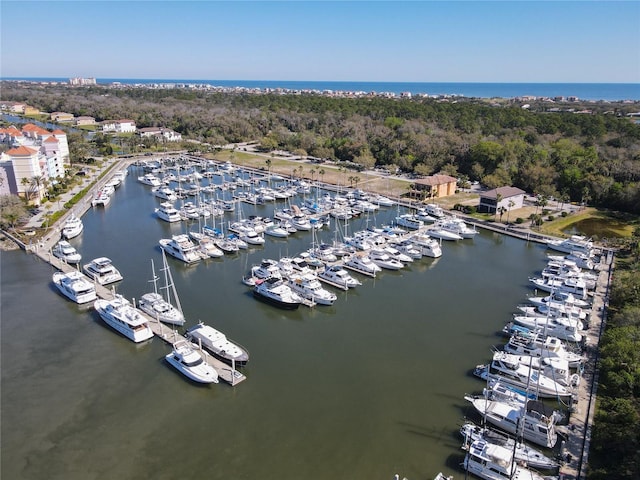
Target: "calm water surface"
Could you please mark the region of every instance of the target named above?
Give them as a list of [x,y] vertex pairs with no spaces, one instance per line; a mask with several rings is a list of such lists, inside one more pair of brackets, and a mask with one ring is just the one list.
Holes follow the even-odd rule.
[[[186,479],[190,478],[293,479],[391,479],[396,472],[413,480],[431,478],[440,470],[463,478],[458,465],[462,458],[457,430],[465,415],[472,415],[462,395],[482,390],[482,384],[470,375],[470,368],[489,359],[491,346],[503,342],[496,333],[529,292],[527,277],[545,266],[544,247],[485,232],[470,240],[444,244],[441,259],[424,259],[399,272],[382,274],[350,292],[340,292],[335,306],[285,312],[256,301],[239,281],[249,266],[267,257],[297,253],[310,245],[310,233],[299,233],[288,241],[267,240],[266,246],[191,267],[169,260],[189,326],[202,319],[249,348],[251,354],[246,381],[234,387],[224,384],[202,387],[189,383],[163,361],[170,348],[158,339],[137,346],[105,327],[94,311],[82,311],[57,293],[51,283],[52,267],[22,252],[2,252],[2,432],[2,477],[9,479]],[[140,173],[134,169],[106,209],[93,209],[84,216],[85,232],[73,242],[86,260],[102,255],[110,257],[125,276],[118,293],[137,298],[151,288],[151,259],[162,264],[157,241],[186,227],[157,221],[152,212],[158,201],[135,179]],[[245,207],[244,214],[270,215],[272,207]],[[368,221],[380,223],[397,214],[393,208]],[[320,233],[321,239],[330,240],[334,234],[331,228]],[[368,219],[359,219],[350,228],[363,228]]]

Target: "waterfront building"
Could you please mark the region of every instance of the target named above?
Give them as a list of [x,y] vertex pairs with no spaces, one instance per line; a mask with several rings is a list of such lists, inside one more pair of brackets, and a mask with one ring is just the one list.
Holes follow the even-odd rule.
[[502,208],[504,212],[511,210],[522,208],[524,204],[524,197],[526,192],[516,187],[508,186],[503,186],[480,194],[480,201],[478,209],[479,212],[488,213],[495,213]]
[[457,179],[451,176],[442,174],[432,175],[421,179],[417,179],[412,186],[419,196],[431,199],[445,197],[456,193],[457,185]]
[[128,119],[123,119],[119,120],[107,120],[102,123],[102,132],[105,133],[113,132],[116,133],[131,133],[136,132],[136,126],[135,121]]

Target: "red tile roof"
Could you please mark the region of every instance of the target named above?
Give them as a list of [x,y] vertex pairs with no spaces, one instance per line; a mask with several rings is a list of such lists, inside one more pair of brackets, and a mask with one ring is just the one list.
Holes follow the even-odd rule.
[[8,155],[15,156],[30,156],[37,152],[37,150],[28,147],[22,146],[18,147],[10,150],[6,152]]

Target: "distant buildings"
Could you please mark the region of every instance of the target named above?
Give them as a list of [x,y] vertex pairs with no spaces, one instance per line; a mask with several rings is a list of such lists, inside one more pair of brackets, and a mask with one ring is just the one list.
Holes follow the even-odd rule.
[[74,78],[70,78],[69,80],[69,84],[72,85],[78,86],[78,85],[82,86],[87,85],[96,85],[97,83],[95,78],[91,77],[87,78],[76,77]]
[[138,129],[138,133],[142,138],[146,138],[153,137],[157,139],[162,141],[173,142],[182,140],[182,135],[170,129],[162,127],[146,127]]
[[32,124],[25,124],[20,131],[16,126],[0,129],[0,142],[9,145],[10,149],[0,155],[0,177],[3,181],[0,185],[0,194],[14,194],[25,198],[38,205],[44,196],[48,184],[56,181],[65,175],[65,168],[69,163],[69,150],[66,133],[61,130],[50,131]]
[[120,120],[106,120],[101,123],[102,131],[104,133],[132,133],[136,132],[136,126],[135,121],[128,119],[124,119]]

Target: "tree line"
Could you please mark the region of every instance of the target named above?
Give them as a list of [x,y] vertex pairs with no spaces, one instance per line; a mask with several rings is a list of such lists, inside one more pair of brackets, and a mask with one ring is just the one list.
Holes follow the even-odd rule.
[[529,192],[566,201],[579,202],[640,214],[640,126],[624,116],[635,105],[594,103],[587,105],[590,113],[570,111],[550,111],[549,104],[538,102],[526,109],[514,102],[459,98],[446,100],[429,98],[395,99],[378,97],[336,98],[321,95],[231,94],[180,89],[114,88],[103,86],[76,88],[2,82],[4,100],[22,101],[47,112],[62,111],[95,117],[97,121],[125,118],[133,119],[139,127],[161,126],[173,129],[188,138],[212,145],[258,140],[265,151],[279,149],[340,161],[363,168],[382,166],[422,175],[444,173],[472,181],[478,181],[491,188],[510,184]]

